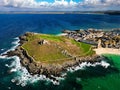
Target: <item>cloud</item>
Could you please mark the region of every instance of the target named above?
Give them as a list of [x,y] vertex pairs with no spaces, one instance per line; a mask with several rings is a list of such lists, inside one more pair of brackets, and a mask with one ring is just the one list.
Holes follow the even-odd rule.
[[12,7],[22,9],[28,8],[40,10],[98,10],[113,9],[118,9],[119,11],[120,5],[120,0],[85,0],[81,1],[81,0],[78,2],[75,1],[77,0],[54,0],[54,2],[48,2],[44,0],[39,1],[39,2],[35,0],[0,0],[0,6],[5,7]]
[[86,9],[90,10],[120,10],[119,7],[120,9],[120,0],[85,0],[78,5],[80,7],[88,8]]
[[66,7],[71,6],[77,4],[71,0],[70,2],[69,2],[65,0],[56,0],[52,3],[45,1],[38,2],[34,0],[4,0],[4,6],[8,6],[19,7],[25,7],[34,8],[47,7],[57,7],[62,6]]
[[95,5],[118,5],[116,4],[120,5],[120,0],[84,0],[83,4],[84,2],[84,4]]
[[2,6],[4,1],[5,0],[0,0],[0,6]]

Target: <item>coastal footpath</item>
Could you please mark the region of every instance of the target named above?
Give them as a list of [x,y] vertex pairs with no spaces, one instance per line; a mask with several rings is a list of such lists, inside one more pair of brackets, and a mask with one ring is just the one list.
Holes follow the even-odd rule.
[[100,55],[103,54],[118,54],[120,51],[120,29],[115,29],[110,31],[106,31],[93,29],[89,29],[87,30],[73,30],[75,31],[65,30],[63,31],[64,35],[60,36],[51,35],[41,34],[36,33],[28,32],[23,35],[19,37],[20,41],[20,45],[13,51],[10,51],[3,55],[7,55],[9,57],[14,56],[18,56],[21,60],[21,65],[25,67],[32,75],[37,74],[41,74],[52,79],[54,79],[53,75],[54,76],[61,76],[62,74],[63,73],[67,71],[67,68],[74,66],[76,66],[83,62],[90,62],[92,63],[107,59],[104,57]]

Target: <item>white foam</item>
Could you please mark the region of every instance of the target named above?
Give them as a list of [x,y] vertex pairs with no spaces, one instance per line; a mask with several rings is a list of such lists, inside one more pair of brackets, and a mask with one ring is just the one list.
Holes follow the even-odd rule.
[[18,44],[19,40],[20,41],[18,37],[14,38],[16,40],[11,43],[15,45]]
[[5,56],[0,55],[0,59],[3,59],[8,58],[4,55]]
[[[48,78],[47,79],[45,75],[36,75],[32,76],[27,70],[27,69],[21,66],[20,62],[20,58],[16,56],[12,56],[14,57],[6,58],[8,59],[13,58],[14,60],[11,64],[11,65],[6,64],[5,66],[10,67],[11,68],[10,72],[16,72],[18,74],[17,77],[14,78],[10,81],[17,84],[16,85],[21,85],[23,87],[27,85],[27,84],[34,83],[40,80],[45,80],[51,82],[55,85],[59,85],[59,81],[58,83],[59,80],[64,80],[64,78],[60,77],[56,77],[52,75],[50,76],[56,79],[58,81],[54,81]],[[100,65],[104,67],[104,68],[108,68],[106,67],[110,66],[110,64],[104,61],[100,61],[102,62],[98,62],[91,64],[93,63],[90,63],[84,62],[75,67],[76,66],[68,68],[67,71],[73,72],[78,70],[83,69],[86,67],[90,67],[91,66],[96,67],[94,66]],[[64,72],[63,76],[67,75],[65,73]],[[16,82],[17,80],[17,83]]]
[[[11,44],[13,44],[13,47],[11,47],[10,49],[0,54],[0,59],[9,59],[9,57],[7,57],[6,55],[3,55],[3,54],[6,54],[7,52],[15,50],[15,48],[21,44],[19,42],[20,41],[18,37],[14,38],[15,41],[14,41]],[[1,50],[4,50],[4,49],[1,49]],[[2,55],[3,55],[3,56]]]
[[5,49],[2,49],[4,48],[0,49],[2,51]]
[[[56,79],[57,80],[59,80],[57,81],[54,81],[50,79],[45,77],[47,76],[43,75],[33,75],[35,76],[30,75],[30,74],[27,70],[27,69],[21,66],[19,57],[15,56],[10,58],[14,58],[14,61],[10,64],[12,65],[7,65],[6,63],[6,66],[13,68],[9,71],[11,72],[15,72],[19,75],[11,80],[12,82],[16,82],[17,81],[16,85],[19,85],[24,86],[31,83],[34,83],[40,80],[45,80],[51,82],[56,85],[59,85],[59,82],[57,82],[60,80],[64,80],[64,78],[60,77],[56,77],[52,75],[50,76]],[[110,65],[110,64],[104,61],[100,61],[102,62],[97,62],[93,64],[85,62],[82,63],[75,67],[71,67],[67,69],[68,71],[73,72],[78,70],[83,69],[86,67],[90,67],[91,66],[96,67],[94,66],[100,65],[106,68]]]
[[12,70],[9,71],[11,72],[16,72],[17,70],[16,69],[12,69]]
[[[45,75],[34,75],[34,76],[29,73],[26,68],[25,68],[21,66],[19,57],[15,56],[12,56],[14,57],[10,57],[14,59],[14,61],[10,64],[12,65],[5,65],[12,68],[11,69],[10,72],[15,72],[19,75],[18,76],[12,79],[11,82],[16,82],[17,81],[16,85],[19,85],[24,86],[31,83],[34,83],[40,80],[45,80],[51,82],[56,85],[60,84],[59,83],[59,82],[51,80],[48,78],[47,79]],[[60,77],[56,77],[56,79],[60,79]]]
[[11,43],[13,46],[14,47],[12,47],[8,50],[4,52],[0,55],[0,57],[1,58],[5,57],[3,56],[1,56],[1,55],[5,54],[10,51],[14,51],[16,47],[20,45],[19,41],[20,41],[18,37],[14,38],[14,40],[16,40]]
[[64,79],[61,75],[61,77],[51,75],[51,77],[55,78],[57,80],[64,80]]
[[86,67],[90,67],[90,66],[94,67],[98,65],[105,67],[103,68],[107,68],[111,65],[110,64],[104,61],[100,61],[102,62],[89,63],[91,62],[87,63],[89,62],[84,62],[80,64],[77,66],[70,67],[66,70],[72,72],[82,69],[84,69]]
[[101,61],[101,65],[106,68],[109,66],[110,66],[110,64],[105,62],[106,61]]
[[20,45],[19,41],[20,41],[18,37],[14,38],[16,40],[11,43],[14,45],[10,50],[11,51],[15,50],[16,47]]
[[7,67],[9,67],[9,65],[7,64],[4,65]]

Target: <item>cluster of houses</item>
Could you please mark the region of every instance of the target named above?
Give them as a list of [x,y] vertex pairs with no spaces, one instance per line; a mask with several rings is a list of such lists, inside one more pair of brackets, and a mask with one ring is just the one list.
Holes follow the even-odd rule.
[[66,30],[62,31],[67,34],[65,35],[70,38],[73,38],[77,41],[87,43],[93,45],[95,45],[99,47],[110,48],[115,48],[120,49],[120,28],[116,29],[110,30],[109,31],[107,30],[95,29],[91,29],[83,30],[83,29],[71,31],[70,30]]

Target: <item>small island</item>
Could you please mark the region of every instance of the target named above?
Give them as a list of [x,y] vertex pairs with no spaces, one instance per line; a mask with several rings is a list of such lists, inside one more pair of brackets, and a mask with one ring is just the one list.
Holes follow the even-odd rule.
[[61,76],[63,72],[66,72],[68,67],[76,66],[83,62],[90,62],[92,63],[97,61],[98,62],[104,59],[105,57],[100,54],[102,54],[106,53],[111,54],[120,54],[120,29],[115,29],[110,31],[106,31],[94,29],[83,30],[81,29],[79,30],[75,30],[71,31],[69,30],[65,30],[63,31],[64,35],[53,35],[43,34],[28,32],[23,35],[19,37],[20,41],[20,45],[13,51],[10,51],[3,55],[7,55],[9,57],[14,56],[18,56],[21,60],[21,65],[25,67],[30,73],[32,75],[38,74],[39,75],[46,75],[46,77],[53,78],[53,76]]

